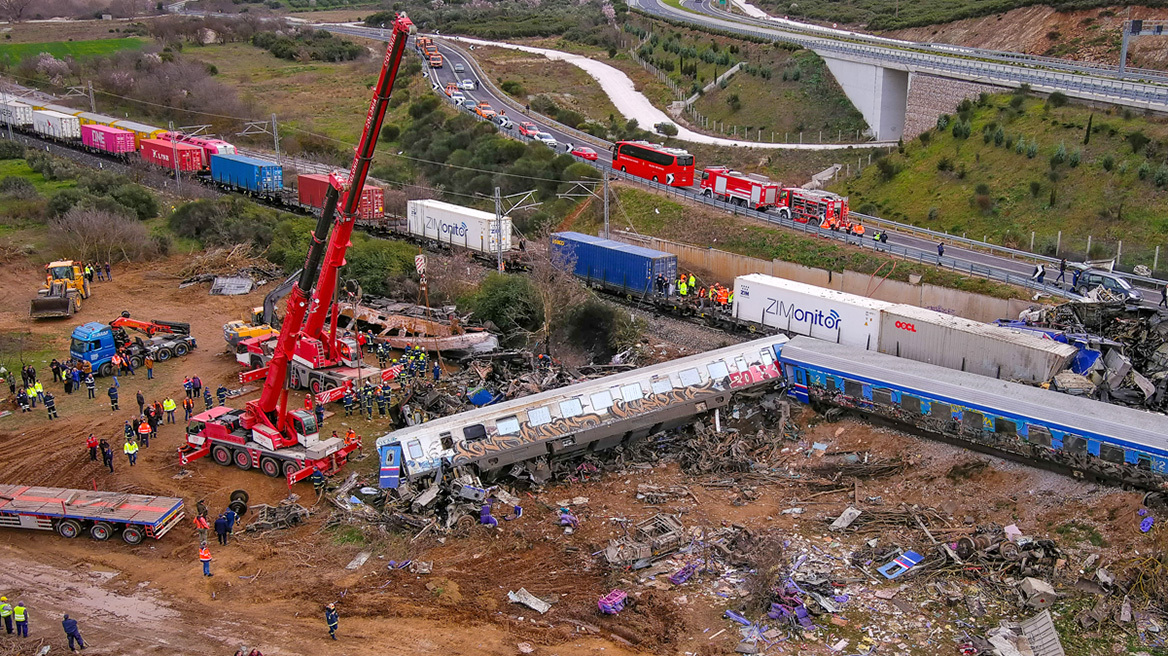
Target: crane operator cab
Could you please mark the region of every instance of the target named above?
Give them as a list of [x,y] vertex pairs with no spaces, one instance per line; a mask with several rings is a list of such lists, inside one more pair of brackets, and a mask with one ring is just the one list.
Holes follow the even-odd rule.
[[319,430],[314,413],[306,410],[295,410],[288,413],[288,417],[300,444],[306,448],[317,445],[320,441],[319,436]]
[[338,340],[338,348],[341,361],[347,366],[352,367],[358,367],[362,366],[362,362],[361,351],[358,342],[354,339],[346,337]]

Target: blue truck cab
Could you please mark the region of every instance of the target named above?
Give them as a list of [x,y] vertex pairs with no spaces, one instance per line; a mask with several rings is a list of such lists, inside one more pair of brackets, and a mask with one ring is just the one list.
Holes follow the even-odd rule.
[[145,340],[136,336],[131,338],[123,327],[97,322],[89,322],[75,328],[71,335],[70,356],[77,361],[88,361],[92,366],[95,375],[108,376],[113,372],[112,357],[120,350],[128,357],[133,367],[137,368],[142,365],[147,355],[151,355],[156,362],[162,362],[172,358],[184,356],[198,345],[189,333],[189,324],[156,321],[151,324],[155,327],[164,325],[171,330],[170,334],[151,335]]
[[109,325],[98,322],[89,322],[75,328],[72,333],[70,352],[72,358],[79,361],[83,360],[90,362],[94,373],[107,376],[111,374],[112,368],[110,361],[117,349],[113,329]]

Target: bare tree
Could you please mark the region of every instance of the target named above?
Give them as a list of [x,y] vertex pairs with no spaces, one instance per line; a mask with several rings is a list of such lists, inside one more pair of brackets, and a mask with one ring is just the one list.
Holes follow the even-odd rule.
[[108,261],[113,262],[127,260],[135,261],[152,258],[156,253],[147,228],[139,221],[121,214],[87,208],[75,207],[50,224],[50,243],[61,255],[83,261]]
[[25,18],[26,11],[38,0],[0,0],[0,14],[12,22],[19,22]]
[[544,345],[544,352],[550,354],[550,345],[552,329],[561,319],[587,299],[589,291],[574,277],[575,260],[562,252],[554,252],[545,246],[549,242],[550,228],[547,234],[542,234],[536,239],[531,240],[527,252],[529,259],[528,264],[530,268],[528,275],[536,291],[543,313],[543,322],[538,335]]

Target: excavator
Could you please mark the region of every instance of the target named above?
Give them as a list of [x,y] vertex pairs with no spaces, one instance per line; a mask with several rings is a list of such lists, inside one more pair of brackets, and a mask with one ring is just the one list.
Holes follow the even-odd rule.
[[255,338],[267,338],[278,333],[279,327],[275,313],[276,304],[289,292],[292,286],[298,279],[301,272],[297,271],[266,295],[263,306],[244,311],[242,319],[229,322],[223,325],[224,337],[231,348],[236,349],[242,341]]
[[69,260],[51,262],[46,265],[46,282],[44,287],[38,291],[38,296],[30,302],[30,316],[35,319],[62,317],[68,317],[80,311],[82,300],[90,297],[90,288],[84,274],[83,264]]
[[370,103],[364,127],[350,170],[331,172],[323,209],[312,235],[305,266],[288,293],[284,317],[260,397],[237,409],[220,406],[194,416],[188,425],[186,443],[178,450],[182,466],[208,455],[219,465],[233,465],[242,470],[257,468],[270,477],[284,476],[290,486],[317,472],[331,476],[343,467],[349,455],[360,447],[360,440],[322,439],[312,410],[288,408],[289,367],[293,359],[320,367],[339,362],[354,362],[360,367],[360,350],[353,340],[337,338],[335,320],[326,333],[325,320],[337,286],[338,273],[348,249],[362,193],[395,80],[409,38],[417,29],[403,12],[393,22],[393,32]]

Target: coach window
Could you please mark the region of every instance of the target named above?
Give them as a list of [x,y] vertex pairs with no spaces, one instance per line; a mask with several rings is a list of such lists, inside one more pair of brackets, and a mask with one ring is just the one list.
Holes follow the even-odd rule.
[[886,405],[892,405],[891,390],[884,388],[873,388],[872,393],[872,399],[874,403]]
[[1103,460],[1114,463],[1121,464],[1124,462],[1124,452],[1122,448],[1107,444],[1101,442],[1100,447],[1100,456]]
[[724,361],[718,360],[707,365],[707,370],[712,380],[720,381],[728,377],[729,373],[727,365]]
[[549,423],[551,420],[550,409],[547,407],[541,407],[528,410],[527,415],[529,425],[534,427]]
[[465,442],[470,442],[485,439],[487,435],[485,428],[482,424],[474,424],[463,428]]
[[620,388],[622,400],[626,403],[642,399],[643,397],[643,391],[641,385],[638,383],[623,386]]
[[905,394],[902,393],[900,406],[904,411],[917,416],[921,415],[921,400],[917,397]]
[[749,365],[744,357],[738,357],[734,360],[738,373],[742,373],[749,370]]
[[984,418],[982,413],[970,410],[963,411],[962,426],[963,430],[977,431],[981,431],[985,429]]
[[560,402],[559,406],[562,419],[563,418],[570,418],[583,414],[583,410],[580,398],[573,398]]
[[934,402],[931,404],[930,415],[935,418],[950,420],[952,419],[952,409],[950,405],[944,403]]
[[1001,435],[1013,436],[1017,434],[1017,425],[1014,421],[1001,417],[994,417],[994,433]]
[[1069,435],[1065,435],[1063,439],[1063,449],[1068,452],[1074,454],[1083,454],[1087,453],[1088,444],[1086,439],[1079,437]]
[[828,391],[836,391],[837,387],[836,382],[834,377],[826,374],[825,379],[825,386]]
[[1151,471],[1153,468],[1153,461],[1150,455],[1143,454],[1137,454],[1136,468],[1145,471]]
[[769,349],[763,349],[760,351],[761,361],[764,365],[768,365],[774,363],[774,355],[772,351],[768,348]]
[[1052,447],[1052,438],[1048,429],[1044,426],[1030,424],[1027,426],[1028,440],[1031,444],[1046,447]]
[[590,398],[592,410],[598,413],[606,410],[612,406],[612,396],[610,392],[606,390],[592,395]]
[[701,377],[698,369],[695,368],[679,371],[679,378],[683,387],[697,386],[701,386]]
[[499,435],[507,435],[518,434],[520,431],[520,426],[518,418],[515,416],[509,416],[496,420],[496,429]]
[[423,458],[424,454],[419,440],[412,440],[407,443],[407,449],[411,460],[420,460]]
[[844,394],[847,396],[858,399],[863,397],[863,385],[859,382],[846,379],[844,381]]
[[444,450],[453,449],[453,444],[452,435],[450,431],[440,433],[440,441],[441,445]]
[[663,394],[672,391],[673,387],[671,380],[666,376],[660,377],[651,379],[651,387],[654,394]]

